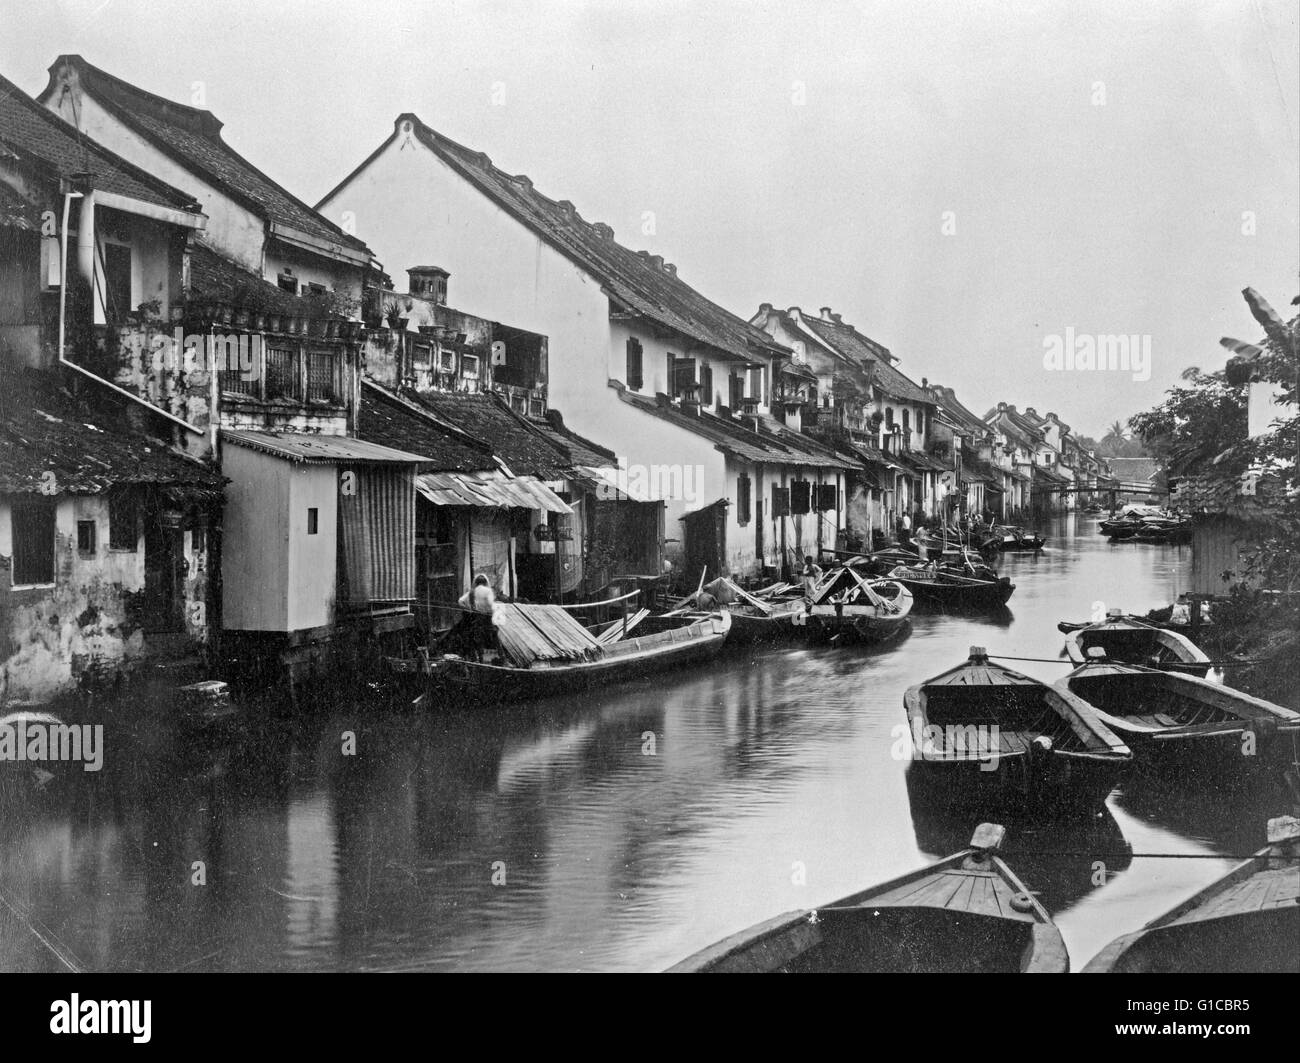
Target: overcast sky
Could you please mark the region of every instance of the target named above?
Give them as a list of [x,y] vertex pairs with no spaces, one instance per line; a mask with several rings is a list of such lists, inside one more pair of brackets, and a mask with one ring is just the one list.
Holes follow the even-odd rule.
[[[1108,422],[1153,405],[1186,365],[1222,366],[1219,336],[1258,334],[1239,292],[1249,284],[1288,312],[1300,272],[1300,49],[1295,0],[1094,0],[846,3],[496,2],[321,0],[54,0],[41,5],[0,0],[0,72],[35,95],[56,55],[69,51],[156,94],[209,107],[225,124],[226,141],[303,199],[314,204],[389,134],[395,115],[408,110],[512,172],[528,174],[542,193],[572,200],[584,218],[611,223],[620,242],[664,255],[702,293],[746,317],[763,301],[814,310],[826,304],[899,355],[906,373],[950,385],[979,413],[999,399],[1056,411],[1079,431],[1098,436]],[[1045,371],[1044,340],[1071,327],[1079,334],[1150,335],[1152,375]]]

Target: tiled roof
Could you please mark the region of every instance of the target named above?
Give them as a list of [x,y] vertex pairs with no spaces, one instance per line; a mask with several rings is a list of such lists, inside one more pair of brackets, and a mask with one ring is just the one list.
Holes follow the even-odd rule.
[[885,393],[897,399],[905,401],[934,404],[934,397],[890,364],[888,350],[862,334],[849,324],[829,322],[821,318],[801,314],[801,319],[818,338],[850,359],[871,367],[876,385]]
[[619,394],[623,401],[651,415],[670,422],[711,442],[720,450],[751,463],[783,464],[813,467],[856,469],[859,464],[836,455],[831,449],[800,433],[793,431],[770,417],[763,418],[761,422],[765,430],[761,433],[738,420],[724,419],[703,411],[697,416],[660,403],[655,399],[619,388]]
[[96,494],[116,485],[148,483],[166,487],[189,487],[219,493],[225,479],[202,462],[173,451],[161,442],[115,426],[103,409],[93,414],[77,405],[72,398],[33,374],[7,377],[0,405],[0,494],[44,492],[51,484],[57,493]]
[[198,302],[218,301],[261,312],[307,316],[310,304],[302,298],[284,291],[255,273],[228,259],[203,244],[194,244],[191,249],[190,298]]
[[[1248,521],[1268,521],[1278,516],[1287,499],[1287,488],[1282,478],[1274,474],[1244,478],[1239,474],[1222,474],[1209,473],[1180,478],[1175,484],[1170,500],[1171,504],[1196,515],[1225,515]],[[1253,490],[1253,494],[1243,493],[1248,484]]]
[[396,124],[411,121],[420,141],[487,197],[602,284],[606,294],[618,305],[711,347],[747,360],[787,350],[765,333],[702,295],[676,276],[675,270],[643,251],[634,251],[616,242],[609,227],[584,221],[568,201],[556,201],[536,191],[527,177],[509,175],[493,165],[487,155],[462,146],[425,125],[414,114],[402,114]]
[[1108,459],[1111,475],[1122,481],[1133,482],[1150,480],[1159,470],[1159,464],[1156,459],[1148,457],[1127,458],[1123,457],[1113,457]]
[[409,392],[410,397],[450,424],[487,445],[514,475],[533,475],[545,480],[563,479],[571,466],[567,451],[561,449],[529,422],[516,414],[496,395],[484,393],[454,393],[433,391]]
[[557,411],[551,410],[543,420],[529,418],[529,424],[544,435],[554,446],[566,454],[571,465],[575,467],[596,468],[614,466],[617,459],[615,453],[575,433],[564,425],[562,418]]
[[79,55],[61,55],[50,68],[51,76],[64,64],[76,71],[83,90],[130,128],[191,171],[235,198],[269,222],[282,224],[328,242],[343,245],[370,257],[370,251],[362,241],[348,234],[280,186],[226,144],[221,135],[222,123],[209,111],[178,104],[141,89],[89,64]]
[[941,409],[949,415],[957,425],[971,431],[982,432],[988,431],[989,427],[982,419],[958,400],[952,388],[931,383],[930,388],[937,398]]
[[477,441],[450,427],[440,424],[432,414],[411,400],[402,397],[368,380],[363,380],[357,434],[361,440],[421,455],[430,460],[420,466],[421,471],[467,472],[496,471],[499,467],[487,443]]
[[193,195],[171,187],[84,136],[58,116],[33,100],[5,78],[0,77],[0,145],[19,157],[34,162],[56,179],[86,172],[94,174],[93,184],[95,188],[152,204],[177,209],[197,208]]

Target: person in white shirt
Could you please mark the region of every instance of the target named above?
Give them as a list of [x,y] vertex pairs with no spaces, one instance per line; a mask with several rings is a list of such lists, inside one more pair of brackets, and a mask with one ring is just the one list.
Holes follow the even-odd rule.
[[497,619],[495,595],[485,574],[481,573],[475,576],[473,586],[459,600],[458,604],[470,612],[476,650],[479,660],[483,660],[483,650],[490,650],[500,653],[496,630]]

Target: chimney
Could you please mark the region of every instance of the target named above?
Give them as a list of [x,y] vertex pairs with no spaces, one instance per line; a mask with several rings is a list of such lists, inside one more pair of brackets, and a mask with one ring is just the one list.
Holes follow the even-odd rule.
[[834,318],[831,308],[828,306],[824,306],[820,308],[820,316],[824,321],[833,322]]
[[929,385],[928,382],[928,378],[923,376],[921,380],[922,387],[928,389]]
[[649,256],[651,263],[658,269],[662,271],[664,267],[664,259],[662,255],[654,254]]
[[606,240],[613,241],[614,237],[614,231],[612,227],[602,222],[593,223],[592,228],[599,237]]
[[837,312],[833,312],[830,316],[834,323],[838,324],[842,324],[842,318],[841,314]]
[[760,304],[759,313],[765,315],[770,313],[773,309],[772,303],[764,302]]
[[677,277],[677,268],[675,264],[669,262],[665,262],[662,267],[665,272],[673,277]]

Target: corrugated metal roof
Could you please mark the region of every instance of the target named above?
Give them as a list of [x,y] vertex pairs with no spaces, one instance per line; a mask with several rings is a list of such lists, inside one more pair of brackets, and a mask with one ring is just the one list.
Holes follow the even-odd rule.
[[297,433],[232,430],[221,430],[221,437],[224,441],[257,450],[295,462],[327,464],[347,462],[400,463],[418,464],[427,461],[425,457],[349,437]]
[[469,506],[505,508],[520,508],[566,514],[574,512],[570,506],[540,480],[530,476],[506,477],[495,474],[471,473],[427,473],[416,476],[416,490],[435,505]]

